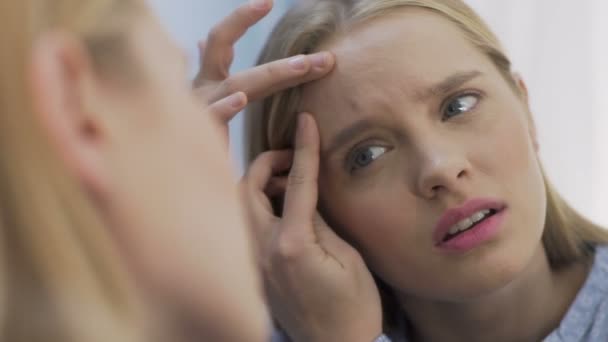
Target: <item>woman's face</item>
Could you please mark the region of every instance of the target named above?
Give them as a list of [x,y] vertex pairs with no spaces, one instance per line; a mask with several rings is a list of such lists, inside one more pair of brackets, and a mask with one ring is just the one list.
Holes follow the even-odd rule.
[[[337,56],[337,68],[330,76],[305,88],[300,109],[315,114],[321,135],[320,206],[331,225],[360,250],[371,269],[392,287],[403,294],[430,299],[453,301],[487,294],[504,286],[524,270],[540,247],[546,201],[543,180],[537,158],[535,138],[522,83],[520,96],[504,79],[489,58],[472,45],[455,25],[438,14],[422,9],[400,10],[363,24],[325,44]],[[452,229],[460,222],[461,233]]]

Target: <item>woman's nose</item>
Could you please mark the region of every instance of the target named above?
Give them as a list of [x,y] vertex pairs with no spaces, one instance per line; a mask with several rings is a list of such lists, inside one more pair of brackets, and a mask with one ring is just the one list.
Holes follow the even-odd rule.
[[419,196],[430,199],[437,197],[442,193],[455,193],[462,194],[465,181],[471,173],[470,165],[465,154],[454,149],[443,148],[434,144],[420,151],[419,168],[416,184],[416,190]]

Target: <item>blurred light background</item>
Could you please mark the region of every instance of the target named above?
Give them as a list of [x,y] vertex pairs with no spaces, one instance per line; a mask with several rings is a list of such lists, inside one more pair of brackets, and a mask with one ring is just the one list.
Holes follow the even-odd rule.
[[[148,0],[169,31],[181,46],[187,51],[190,61],[191,72],[194,77],[198,69],[199,55],[197,45],[200,40],[205,39],[209,30],[217,23],[239,6],[247,2],[247,0]],[[231,72],[238,72],[254,65],[265,41],[274,25],[281,16],[296,0],[274,0],[274,7],[272,12],[257,25],[251,28],[241,40],[236,44],[235,59]],[[234,153],[235,163],[242,172],[243,166],[243,145],[242,136],[243,118],[240,114],[230,124],[231,147]]]
[[[502,41],[517,70],[528,84],[532,109],[539,132],[542,159],[549,177],[566,199],[585,215],[608,227],[608,62],[608,1],[602,0],[465,0],[485,19]],[[241,0],[149,0],[175,38],[189,53],[193,75],[197,68],[198,54],[196,46],[212,26],[245,1]],[[265,39],[276,21],[287,8],[298,0],[275,0],[275,8],[270,16],[249,31],[237,46],[234,72],[253,65]],[[231,123],[231,142],[237,164],[242,168],[242,116]]]

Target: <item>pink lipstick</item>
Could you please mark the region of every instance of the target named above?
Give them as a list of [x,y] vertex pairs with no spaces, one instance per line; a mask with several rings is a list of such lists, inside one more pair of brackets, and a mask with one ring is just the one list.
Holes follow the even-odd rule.
[[495,199],[483,198],[477,198],[466,202],[460,207],[449,209],[442,215],[437,224],[433,234],[433,238],[435,246],[442,250],[456,252],[464,252],[473,249],[491,239],[499,233],[506,214],[506,205],[501,201]]

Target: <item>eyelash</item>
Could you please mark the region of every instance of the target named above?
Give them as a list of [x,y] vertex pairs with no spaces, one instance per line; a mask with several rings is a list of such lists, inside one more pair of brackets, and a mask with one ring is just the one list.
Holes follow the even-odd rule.
[[[347,155],[345,163],[346,168],[349,173],[355,173],[358,171],[366,168],[377,160],[383,157],[387,153],[392,149],[385,145],[379,144],[369,143],[367,144],[353,148]],[[379,149],[383,149],[383,150],[381,155],[371,160],[367,165],[360,167],[355,167],[354,164],[357,158],[361,155],[360,153],[367,150],[374,149],[374,148]]]
[[[474,111],[478,106],[483,97],[483,96],[480,92],[470,91],[464,91],[449,97],[442,103],[441,108],[442,121],[446,121],[454,117]],[[367,144],[359,147],[355,147],[347,154],[346,161],[346,168],[350,174],[355,173],[359,170],[367,168],[367,166],[373,164],[378,159],[382,158],[384,154],[385,154],[391,150],[389,147],[378,144]],[[454,116],[446,118],[445,113],[448,108],[448,106],[456,100],[470,96],[475,97],[476,102],[470,109]],[[356,168],[352,165],[358,156],[358,153],[371,148],[382,148],[386,150],[380,156],[373,160],[367,165],[362,167]]]
[[[456,116],[474,111],[479,105],[483,98],[483,94],[477,91],[467,90],[456,94],[447,98],[447,99],[443,101],[440,107],[440,112],[442,117],[442,121],[446,121]],[[445,113],[448,108],[448,106],[456,100],[470,96],[476,98],[476,102],[470,109],[459,114],[451,117],[445,117]]]

